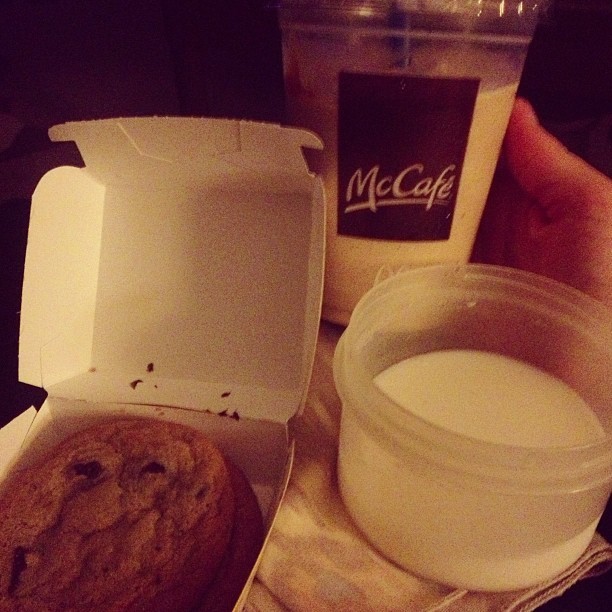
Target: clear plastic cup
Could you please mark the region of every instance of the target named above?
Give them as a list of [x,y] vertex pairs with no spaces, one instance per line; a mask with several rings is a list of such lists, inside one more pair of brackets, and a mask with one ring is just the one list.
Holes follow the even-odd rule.
[[[379,283],[360,300],[338,345],[334,359],[334,378],[342,404],[338,465],[339,489],[348,511],[371,543],[397,564],[419,575],[461,588],[492,591],[522,589],[557,575],[576,561],[589,545],[612,488],[612,314],[603,305],[570,288],[534,274],[493,266],[471,264],[429,266],[401,273]],[[523,401],[510,401],[483,376],[459,396],[456,391],[463,369],[442,378],[421,403],[405,404],[377,384],[380,374],[413,358],[457,351],[508,359],[569,390],[575,395],[556,404],[544,385],[519,376],[505,386],[513,397],[522,394]],[[433,413],[436,395],[447,412],[443,419]],[[423,381],[406,378],[409,389]],[[473,411],[479,400],[484,412]],[[423,376],[438,376],[429,370]]]
[[535,0],[348,0],[285,0],[280,2],[285,87],[289,122],[318,132],[326,144],[323,152],[308,152],[312,169],[323,175],[328,203],[326,271],[322,317],[345,325],[356,302],[372,285],[379,270],[446,262],[461,263],[469,259],[499,153],[529,44],[543,3]]

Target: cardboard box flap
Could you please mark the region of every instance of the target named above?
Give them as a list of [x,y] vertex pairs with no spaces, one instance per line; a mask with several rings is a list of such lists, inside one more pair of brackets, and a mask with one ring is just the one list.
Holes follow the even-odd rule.
[[[205,177],[208,184],[218,183],[226,188],[239,187],[247,179],[251,189],[264,189],[269,192],[279,190],[283,191],[291,184],[294,189],[309,190],[312,179],[308,174],[301,147],[321,148],[321,142],[314,134],[301,130],[256,122],[229,120],[207,120],[177,117],[159,118],[137,117],[66,123],[52,127],[49,132],[51,139],[57,141],[75,141],[91,176],[104,184],[143,182],[150,188],[174,189],[176,181],[199,184]],[[258,181],[252,174],[260,175]]]
[[86,168],[56,168],[43,177],[33,194],[22,298],[20,353],[20,379],[43,388],[52,396],[95,401],[176,406],[284,422],[302,406],[314,356],[322,288],[324,217],[322,181],[308,173],[301,147],[321,147],[320,141],[309,132],[274,125],[225,120],[181,118],[137,118],[63,124],[51,129],[52,139],[75,139],[85,161]]

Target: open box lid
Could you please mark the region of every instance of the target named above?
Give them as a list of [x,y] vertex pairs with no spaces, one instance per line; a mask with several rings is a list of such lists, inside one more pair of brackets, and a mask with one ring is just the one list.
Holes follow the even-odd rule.
[[22,298],[19,371],[21,381],[44,388],[52,396],[90,401],[175,406],[284,422],[303,405],[316,345],[322,289],[324,246],[324,200],[321,180],[309,173],[301,148],[322,148],[318,137],[307,131],[233,119],[167,118],[127,118],[67,123],[50,128],[51,140],[75,140],[85,162],[85,168],[59,167],[44,175],[33,194]]

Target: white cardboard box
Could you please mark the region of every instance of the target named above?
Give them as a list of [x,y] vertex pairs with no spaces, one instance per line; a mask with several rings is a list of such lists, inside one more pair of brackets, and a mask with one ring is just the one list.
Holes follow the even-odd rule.
[[[85,168],[59,167],[44,175],[33,194],[22,298],[19,368],[20,381],[44,388],[49,395],[39,411],[30,409],[0,430],[0,479],[15,463],[26,465],[65,436],[110,413],[146,415],[186,423],[206,431],[245,472],[257,494],[269,532],[288,481],[293,451],[287,421],[303,408],[313,362],[321,304],[324,252],[324,201],[321,181],[308,172],[301,148],[321,148],[320,140],[310,132],[268,124],[231,120],[188,118],[122,118],[62,124],[50,129],[51,140],[75,140],[85,162]],[[243,604],[255,567],[238,606]]]

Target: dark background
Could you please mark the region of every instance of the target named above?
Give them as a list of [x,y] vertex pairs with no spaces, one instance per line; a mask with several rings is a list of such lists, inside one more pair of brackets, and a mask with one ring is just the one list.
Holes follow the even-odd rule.
[[[17,362],[20,297],[30,200],[34,187],[45,171],[62,164],[81,164],[79,154],[71,143],[51,143],[47,137],[47,127],[63,121],[122,116],[155,115],[195,115],[254,119],[284,122],[284,108],[280,40],[275,14],[267,0],[0,0],[0,426],[34,402],[41,403],[44,393],[17,382]],[[612,177],[612,0],[555,0],[546,21],[539,27],[528,55],[520,92],[533,103],[543,123],[572,150]],[[611,574],[579,582],[562,597],[542,606],[547,612],[611,610]],[[612,541],[612,511],[610,503],[599,530]]]

